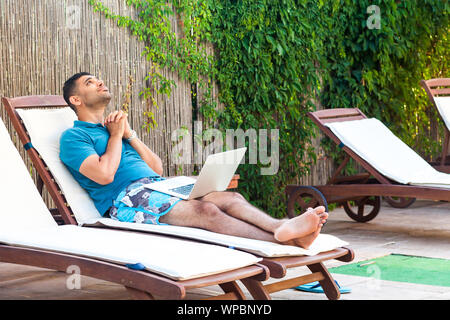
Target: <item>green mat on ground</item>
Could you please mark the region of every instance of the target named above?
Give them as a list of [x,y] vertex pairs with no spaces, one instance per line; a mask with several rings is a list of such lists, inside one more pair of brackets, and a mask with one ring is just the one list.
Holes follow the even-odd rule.
[[376,279],[411,283],[450,287],[450,260],[432,258],[394,254],[390,255],[328,269],[332,273],[343,274],[357,276],[376,278]]

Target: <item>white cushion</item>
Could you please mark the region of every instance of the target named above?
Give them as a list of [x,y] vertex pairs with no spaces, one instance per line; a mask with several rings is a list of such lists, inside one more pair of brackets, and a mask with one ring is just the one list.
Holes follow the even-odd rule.
[[21,156],[12,142],[8,132],[3,122],[0,117],[0,146],[1,151],[0,172],[0,201],[1,205],[0,214],[0,225],[11,226],[19,226],[22,228],[47,227],[56,226],[56,223],[49,212],[38,191],[32,179],[30,172],[26,167]]
[[440,114],[448,130],[450,130],[450,97],[446,96],[448,97],[434,97],[434,100],[436,104],[438,111]]
[[186,238],[199,240],[216,244],[223,245],[256,254],[263,257],[299,256],[304,255],[312,256],[322,252],[332,250],[336,248],[348,245],[348,243],[334,236],[326,234],[319,234],[309,249],[305,249],[295,246],[283,245],[266,241],[251,239],[221,234],[197,228],[166,225],[152,225],[126,222],[122,222],[107,218],[93,220],[92,223],[87,223],[84,225],[101,226],[105,226],[115,228],[119,228],[170,235],[174,235]]
[[29,134],[31,142],[44,160],[64,194],[79,224],[83,224],[83,221],[101,217],[88,193],[82,188],[59,158],[60,145],[59,140],[62,133],[67,129],[73,127],[73,123],[78,118],[70,107],[55,109],[16,109],[22,119]]
[[102,260],[120,264],[135,264],[140,263],[146,270],[154,272],[176,280],[185,280],[223,272],[255,264],[262,259],[248,253],[219,246],[160,236],[139,233],[125,232],[101,228],[88,228],[71,225],[48,227],[31,229],[24,232],[22,228],[2,225],[0,227],[0,243],[16,246],[33,248],[78,255]]
[[329,123],[325,124],[341,141],[344,145],[348,147],[370,164],[383,175],[399,183],[406,184],[438,187],[443,188],[450,188],[450,174],[443,173],[436,170],[407,145],[397,137],[382,123],[375,118]]

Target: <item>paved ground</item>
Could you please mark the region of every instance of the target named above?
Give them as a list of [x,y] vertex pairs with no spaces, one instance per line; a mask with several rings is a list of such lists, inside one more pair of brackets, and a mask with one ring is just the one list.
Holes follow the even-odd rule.
[[[343,209],[337,209],[331,212],[329,221],[325,227],[323,232],[335,235],[348,242],[355,252],[354,262],[362,261],[394,253],[400,254],[450,259],[450,203],[426,201],[416,201],[412,206],[406,209],[395,209],[383,202],[379,215],[373,220],[367,223],[358,223],[348,218]],[[401,300],[418,299],[450,299],[450,287],[444,287],[378,280],[374,278],[332,274],[341,285],[352,288],[352,293],[341,296],[341,300],[351,300],[356,299],[360,300],[397,299]],[[324,295],[303,293],[287,290],[292,292],[277,293],[273,299],[325,299]],[[328,268],[344,264],[336,261],[325,263]]]
[[[329,220],[323,232],[335,235],[344,240],[348,241],[355,252],[355,262],[383,256],[393,253],[450,259],[450,203],[425,201],[418,201],[406,209],[397,209],[390,207],[384,203],[378,217],[367,223],[358,223],[348,218],[343,209],[337,209],[331,212]],[[91,278],[83,277],[81,284],[81,289],[68,290],[66,284],[68,275],[64,273],[23,266],[4,263],[0,263],[0,299],[130,299],[127,291],[121,286]],[[396,299],[400,300],[421,299],[439,299],[450,300],[450,287],[444,287],[395,282],[378,280],[373,278],[350,276],[333,274],[341,285],[352,288],[352,293],[341,296],[341,300],[363,300]],[[276,300],[326,300],[324,294],[311,294],[289,289],[271,295]],[[197,290],[188,294],[189,299],[201,298],[214,294],[221,290],[216,286]],[[289,276],[307,273],[307,268],[297,268],[288,272]],[[328,268],[342,265],[339,261],[331,261],[326,263]]]

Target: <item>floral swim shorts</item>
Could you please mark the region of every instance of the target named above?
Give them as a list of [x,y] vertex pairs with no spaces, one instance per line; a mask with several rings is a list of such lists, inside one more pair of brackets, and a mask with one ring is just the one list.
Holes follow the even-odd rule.
[[146,177],[133,182],[122,191],[118,195],[109,211],[109,214],[112,219],[124,222],[132,222],[139,223],[156,224],[160,225],[159,218],[169,212],[177,202],[178,202],[182,199],[146,188],[142,185],[166,179],[161,177]]

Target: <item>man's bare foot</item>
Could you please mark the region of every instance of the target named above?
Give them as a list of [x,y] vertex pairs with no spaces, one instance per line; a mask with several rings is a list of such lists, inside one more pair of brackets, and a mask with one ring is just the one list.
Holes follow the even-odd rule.
[[294,244],[301,247],[305,249],[308,249],[314,241],[319,235],[322,227],[322,224],[320,224],[316,231],[306,236],[301,238],[293,239]]
[[319,206],[314,209],[310,207],[306,209],[308,210],[307,211],[315,210],[317,214],[318,214],[321,219],[321,224],[325,225],[327,219],[329,215],[328,214],[323,206]]
[[312,234],[316,232],[319,224],[323,224],[323,222],[328,216],[323,205],[316,208],[307,211],[301,215],[288,220],[279,226],[274,232],[274,236],[277,241],[284,242],[294,239],[302,238]]
[[323,225],[325,225],[326,222],[328,217],[329,216],[327,212],[323,211],[325,212],[323,212],[319,214],[318,214],[320,219],[321,219],[320,223]]

